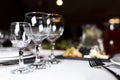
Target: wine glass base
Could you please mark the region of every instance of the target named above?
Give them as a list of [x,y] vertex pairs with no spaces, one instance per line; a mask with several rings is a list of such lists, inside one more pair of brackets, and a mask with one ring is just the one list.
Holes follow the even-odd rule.
[[52,60],[47,60],[46,63],[57,64],[61,62],[60,60],[56,59],[50,59]]
[[46,66],[44,62],[43,61],[39,61],[41,62],[34,63],[28,66],[31,68],[34,69],[46,69]]
[[11,71],[13,74],[22,74],[26,73],[33,72],[33,70],[27,67],[21,67],[23,68],[18,68]]

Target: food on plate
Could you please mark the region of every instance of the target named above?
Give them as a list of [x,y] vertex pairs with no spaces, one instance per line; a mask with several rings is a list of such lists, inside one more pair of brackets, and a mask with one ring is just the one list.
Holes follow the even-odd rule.
[[89,55],[91,56],[89,57],[94,57],[103,59],[107,59],[111,56],[107,55],[106,55],[105,51],[101,51],[96,47],[95,47],[91,49]]
[[84,55],[89,55],[91,48],[88,48],[82,47],[78,49],[80,50],[79,51]]
[[82,58],[82,54],[80,53],[78,49],[76,49],[73,47],[69,48],[68,48],[63,55],[65,57],[78,57]]
[[[105,51],[100,51],[98,47],[94,47],[88,50],[89,49],[83,48],[80,50],[77,49],[73,47],[70,47],[69,49],[68,47],[63,55],[64,57],[68,57],[79,58],[94,58],[107,59],[111,56],[107,55],[106,55]],[[86,54],[86,52],[87,52],[87,53]]]

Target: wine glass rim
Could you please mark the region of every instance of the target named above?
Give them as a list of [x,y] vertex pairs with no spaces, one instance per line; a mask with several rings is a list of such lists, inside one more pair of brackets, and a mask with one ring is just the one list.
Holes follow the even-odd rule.
[[53,16],[60,17],[64,17],[60,14],[56,13],[48,13],[49,16]]
[[46,18],[45,17],[47,18],[49,16],[48,13],[42,12],[29,12],[25,14],[25,17],[34,17],[29,15],[32,14],[38,14],[45,15],[41,17],[42,16],[35,16],[38,18],[44,18],[42,17]]
[[13,22],[10,24],[29,24],[30,26],[30,23],[26,22]]

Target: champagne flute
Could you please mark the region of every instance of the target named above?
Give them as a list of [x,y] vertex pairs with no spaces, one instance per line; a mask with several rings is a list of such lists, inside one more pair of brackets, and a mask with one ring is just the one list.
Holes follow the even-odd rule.
[[13,22],[12,24],[11,22],[10,31],[10,39],[13,45],[13,47],[14,47],[18,48],[19,52],[19,68],[12,70],[12,73],[15,74],[27,73],[32,71],[33,70],[29,68],[24,65],[23,55],[24,53],[24,49],[30,42],[31,41],[29,37],[26,35],[25,30],[29,30],[30,32],[30,24],[26,22]]
[[36,46],[36,55],[35,60],[33,64],[30,66],[36,69],[41,69],[46,68],[45,63],[45,62],[40,59],[40,54],[39,56],[40,50],[39,50],[41,47],[42,41],[47,38],[47,37],[49,33],[49,26],[48,25],[50,24],[50,20],[48,18],[48,14],[43,12],[28,12],[30,13],[26,13],[25,16],[25,22],[29,22],[32,26],[32,36],[31,34],[32,39],[34,42]]
[[49,57],[50,60],[49,60],[53,65],[55,63],[56,64],[60,61],[56,59],[55,58],[54,51],[55,41],[63,34],[64,30],[64,25],[62,16],[58,14],[49,14],[50,24],[50,30],[51,28],[49,36],[48,35],[47,40],[50,42],[51,46],[51,53]]

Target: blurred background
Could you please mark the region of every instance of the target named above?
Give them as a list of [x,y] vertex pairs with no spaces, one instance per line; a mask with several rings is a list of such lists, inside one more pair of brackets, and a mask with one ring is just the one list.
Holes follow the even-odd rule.
[[[47,12],[58,13],[62,15],[63,15],[65,23],[65,31],[63,36],[62,37],[62,38],[67,39],[74,39],[74,40],[78,38],[82,34],[81,30],[81,26],[84,24],[92,23],[97,25],[99,28],[104,29],[104,22],[108,21],[109,18],[114,17],[119,17],[120,15],[120,0],[74,0],[76,1],[72,0],[11,0],[1,0],[0,3],[0,29],[7,30],[9,29],[9,26],[11,22],[18,21],[22,21],[24,20],[24,16],[26,12],[37,11],[42,11]],[[57,1],[58,1],[59,4],[56,4]],[[63,1],[63,5],[62,3]]]
[[[97,40],[102,39],[104,38],[104,47],[106,47],[106,51],[109,52],[113,52],[110,50],[116,51],[118,51],[114,53],[120,52],[120,47],[119,49],[120,43],[120,39],[118,39],[118,37],[120,34],[120,24],[119,26],[120,21],[119,16],[120,18],[120,0],[1,0],[0,3],[0,30],[9,30],[9,27],[11,22],[20,21],[24,21],[24,17],[25,13],[30,12],[42,12],[53,13],[57,13],[63,15],[64,21],[65,30],[60,40],[70,40],[75,44],[74,42],[76,41],[77,45],[78,47],[79,43],[80,42],[77,42],[78,41],[82,38],[83,40],[84,41],[84,34],[82,34],[86,31],[82,31],[88,29],[86,26],[86,29],[82,27],[84,26],[87,24],[94,24],[93,30],[91,27],[90,31],[86,32],[86,34],[85,35],[89,34],[90,32],[92,35],[93,36],[97,36],[96,39],[96,41],[94,41],[91,39],[92,44],[98,44],[93,42],[98,42]],[[68,43],[67,43],[64,41],[57,46],[60,46],[62,45],[63,49],[67,49],[65,48],[68,47]],[[116,18],[110,21],[112,24],[114,23],[118,23],[118,25],[107,25],[106,24],[110,18]],[[100,34],[94,35],[99,32],[98,31],[97,30],[102,33],[104,33],[102,34]],[[88,41],[84,42],[81,43],[83,43],[90,42],[88,37]],[[118,30],[113,32],[114,28]],[[105,27],[107,26],[110,26],[110,28]],[[87,47],[88,45],[90,43],[87,43]],[[103,44],[103,42],[99,43],[102,44]],[[96,25],[98,29],[96,29]],[[101,39],[101,35],[103,38]],[[103,34],[105,34],[105,36],[103,35]],[[111,36],[112,34],[112,38]],[[117,45],[117,49],[116,47]],[[119,19],[116,19],[117,18]],[[109,31],[106,31],[107,30]]]

